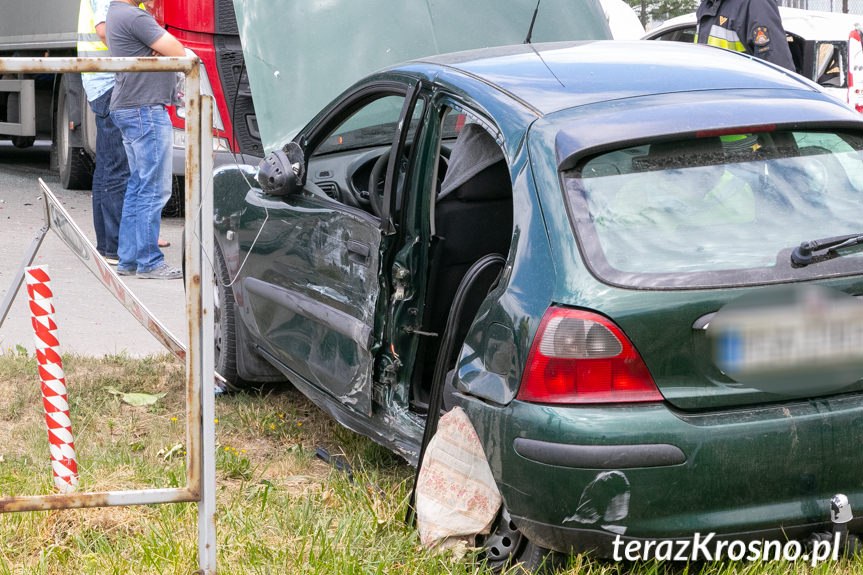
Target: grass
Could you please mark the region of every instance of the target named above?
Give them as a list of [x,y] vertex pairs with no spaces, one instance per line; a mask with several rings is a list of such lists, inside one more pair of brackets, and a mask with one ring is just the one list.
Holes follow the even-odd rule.
[[[287,385],[252,393],[217,397],[218,553],[220,574],[488,574],[472,551],[435,553],[421,548],[416,532],[402,522],[414,471],[402,460],[364,438],[343,429]],[[80,491],[172,487],[184,484],[183,366],[168,356],[135,359],[120,354],[99,359],[66,355],[64,363],[81,479]],[[186,574],[196,571],[197,519],[195,504],[175,504],[7,514],[0,515],[0,575],[89,573]],[[0,496],[45,494],[53,492],[36,361],[19,350],[0,355]],[[700,565],[620,564],[577,556],[570,559],[569,572],[596,575],[632,573],[654,574],[757,575],[792,572],[804,574],[863,574],[863,561],[849,559],[812,568],[803,564],[727,562]],[[315,457],[316,446],[344,456],[354,468],[354,481]],[[134,408],[108,389],[124,392],[165,393],[154,405]]]

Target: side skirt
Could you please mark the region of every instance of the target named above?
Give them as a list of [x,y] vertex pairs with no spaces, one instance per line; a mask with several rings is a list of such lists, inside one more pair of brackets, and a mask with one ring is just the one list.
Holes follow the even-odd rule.
[[289,379],[292,384],[312,402],[346,428],[370,438],[377,443],[398,454],[413,466],[417,465],[422,429],[412,435],[408,429],[402,429],[393,423],[395,418],[389,410],[376,403],[373,406],[373,415],[369,417],[353,410],[337,400],[330,394],[314,385],[282,363],[276,357],[260,346],[256,346],[256,351]]

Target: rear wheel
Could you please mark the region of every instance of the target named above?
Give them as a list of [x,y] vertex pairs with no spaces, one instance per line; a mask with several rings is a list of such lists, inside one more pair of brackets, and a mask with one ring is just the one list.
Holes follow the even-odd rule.
[[[55,139],[54,143],[56,158],[62,186],[66,189],[91,189],[94,166],[93,160],[84,148],[72,146],[69,135],[69,116],[66,101],[66,80],[64,76],[59,89],[57,109],[55,115]],[[77,128],[83,130],[83,126]]]
[[480,542],[483,549],[482,557],[494,572],[502,572],[515,565],[519,565],[520,573],[540,573],[562,566],[564,555],[542,547],[531,541],[517,528],[506,508],[502,507],[489,535]]

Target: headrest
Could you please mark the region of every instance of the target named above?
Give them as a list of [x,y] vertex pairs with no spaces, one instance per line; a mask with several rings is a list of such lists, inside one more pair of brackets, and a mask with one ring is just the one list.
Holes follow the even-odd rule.
[[453,191],[450,196],[464,202],[470,202],[508,199],[512,197],[512,186],[508,167],[503,159],[476,174]]
[[[491,166],[499,162],[503,162],[505,166],[503,151],[488,132],[477,124],[467,124],[461,130],[452,151],[447,171],[438,196],[438,200],[450,194],[467,182]],[[506,178],[506,186],[511,189],[511,185],[508,172]],[[512,194],[510,190],[506,197]]]

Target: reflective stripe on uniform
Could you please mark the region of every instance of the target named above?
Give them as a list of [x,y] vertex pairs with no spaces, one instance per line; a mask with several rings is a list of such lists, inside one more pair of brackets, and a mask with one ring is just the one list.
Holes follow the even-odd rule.
[[733,51],[740,52],[746,52],[745,46],[740,42],[729,42],[723,39],[713,37],[709,35],[707,43],[709,45],[726,49]]
[[737,33],[733,30],[721,27],[722,26],[714,25],[711,28],[709,36],[716,37],[716,38],[725,40],[730,43],[740,43],[740,39]]
[[107,47],[104,47],[104,44],[92,42],[78,42],[77,47],[77,56],[82,57],[89,55],[102,56],[106,56]]
[[745,46],[740,40],[738,35],[735,31],[716,25],[712,25],[707,40],[708,45],[719,47],[738,52],[746,52]]

